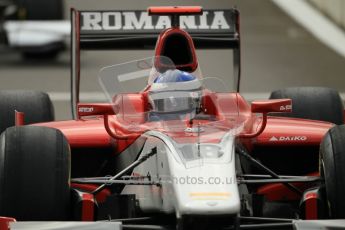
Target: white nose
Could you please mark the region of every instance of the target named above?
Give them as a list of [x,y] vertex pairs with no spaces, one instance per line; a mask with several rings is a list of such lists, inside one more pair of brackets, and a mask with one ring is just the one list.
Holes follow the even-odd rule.
[[[236,180],[231,183],[217,184],[202,183],[190,184],[181,184],[175,185],[176,193],[176,203],[178,212],[182,215],[190,215],[194,214],[201,215],[210,215],[214,214],[221,215],[234,214],[239,213],[240,209],[240,201],[238,187]],[[212,177],[208,177],[205,172],[202,178],[207,181]],[[220,180],[225,181],[225,177],[218,177]],[[189,171],[191,177],[192,172],[191,174]]]
[[218,214],[234,214],[240,212],[240,202],[238,194],[234,194],[230,192],[200,192],[196,193],[190,193],[186,196],[183,196],[188,199],[184,200],[181,195],[182,200],[180,200],[179,205],[180,205],[179,210],[181,214],[198,214],[202,215],[205,214],[209,215]]

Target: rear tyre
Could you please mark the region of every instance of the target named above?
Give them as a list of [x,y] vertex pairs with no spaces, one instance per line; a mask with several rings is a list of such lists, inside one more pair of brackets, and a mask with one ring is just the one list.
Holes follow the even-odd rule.
[[325,182],[326,193],[327,201],[329,208],[331,218],[345,218],[345,201],[344,197],[345,191],[345,131],[345,124],[340,126],[336,126],[329,130],[323,139],[321,143],[320,150],[320,172]]
[[51,101],[47,93],[40,92],[15,90],[17,91],[0,91],[0,133],[4,131],[5,129],[14,125],[15,123],[15,110],[25,113],[25,124],[30,124],[32,123],[54,121],[54,109]]
[[69,184],[70,170],[70,149],[67,141],[60,131],[52,128],[33,126],[10,127],[0,136],[0,216],[8,216],[16,218],[18,220],[67,220],[69,216],[70,192]]
[[58,48],[50,50],[40,52],[26,51],[22,52],[22,57],[25,59],[32,60],[49,61],[53,60],[57,58],[59,54],[62,49]]
[[271,92],[270,99],[292,98],[293,109],[292,113],[280,114],[276,116],[282,116],[300,118],[330,122],[339,125],[344,123],[343,112],[343,103],[341,98],[336,90],[328,88],[318,87],[297,87],[293,88],[288,88]]

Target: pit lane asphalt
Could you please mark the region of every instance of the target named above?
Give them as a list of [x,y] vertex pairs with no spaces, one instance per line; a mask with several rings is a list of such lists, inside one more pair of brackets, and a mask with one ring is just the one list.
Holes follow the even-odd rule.
[[[312,35],[290,18],[269,0],[248,0],[230,1],[226,0],[212,1],[202,0],[204,1],[174,1],[173,4],[180,5],[201,5],[205,8],[212,9],[229,8],[236,5],[241,12],[242,58],[242,73],[241,92],[249,99],[256,97],[266,97],[269,92],[276,89],[293,86],[323,86],[335,88],[341,92],[345,92],[345,59],[335,53],[316,39]],[[65,52],[55,61],[29,61],[21,59],[20,54],[12,52],[0,53],[0,89],[19,89],[38,90],[50,92],[55,106],[56,119],[70,119],[70,108],[68,100],[68,94],[70,87],[69,53]],[[104,66],[152,56],[154,51],[135,51],[92,52],[82,52],[82,86],[81,90],[89,100],[103,94],[97,82],[97,71]],[[139,1],[129,0],[125,1],[101,0],[68,0],[65,5],[67,17],[69,13],[69,7],[74,7],[78,9],[144,9],[152,5],[171,5],[172,1],[144,0]],[[204,76],[217,76],[227,79],[231,77],[229,66],[231,59],[230,52],[226,50],[198,50],[200,65]]]

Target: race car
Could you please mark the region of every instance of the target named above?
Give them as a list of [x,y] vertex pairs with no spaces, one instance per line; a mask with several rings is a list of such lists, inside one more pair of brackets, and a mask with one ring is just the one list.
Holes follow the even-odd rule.
[[[42,229],[63,227],[97,229],[298,229],[344,226],[345,204],[343,197],[345,186],[345,151],[343,141],[345,134],[342,99],[335,90],[324,88],[289,88],[272,92],[270,99],[253,101],[250,105],[240,94],[240,34],[239,11],[235,9],[203,11],[202,7],[183,6],[179,7],[150,7],[147,12],[109,11],[83,11],[71,10],[72,37],[71,101],[74,120],[54,121],[52,104],[47,93],[22,91],[0,91],[1,127],[0,156],[0,225],[12,229],[21,228]],[[154,56],[102,68],[99,73],[99,82],[108,99],[106,103],[87,103],[79,101],[80,69],[80,49],[150,48],[155,45]],[[203,76],[194,46],[201,48],[227,48],[232,50],[234,71],[224,78]],[[132,14],[132,23],[125,23],[126,30],[116,20]],[[127,29],[139,23],[143,31]],[[168,24],[168,28],[157,33],[161,26]],[[231,78],[232,84],[225,84],[227,78]]]
[[57,57],[59,53],[66,48],[66,42],[70,34],[70,24],[67,20],[63,20],[63,11],[64,9],[62,0],[0,0],[0,52],[3,53],[14,50],[21,52],[24,58],[38,58],[53,59]]

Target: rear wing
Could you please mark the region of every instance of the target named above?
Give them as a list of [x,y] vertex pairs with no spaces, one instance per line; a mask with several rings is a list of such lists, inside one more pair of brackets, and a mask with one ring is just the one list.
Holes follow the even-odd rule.
[[[79,118],[77,109],[79,101],[80,63],[80,50],[100,50],[104,49],[108,50],[115,49],[154,49],[158,35],[163,30],[170,27],[171,21],[170,17],[166,15],[151,15],[146,10],[122,11],[79,11],[71,8],[71,101],[73,118]],[[233,49],[234,76],[237,76],[237,90],[239,90],[239,84],[241,65],[240,60],[240,39],[239,16],[239,11],[235,8],[223,10],[203,10],[203,15],[185,15],[180,17],[180,27],[188,32],[192,37],[196,48],[203,49],[211,48],[214,49]]]

